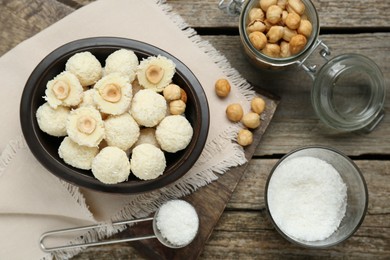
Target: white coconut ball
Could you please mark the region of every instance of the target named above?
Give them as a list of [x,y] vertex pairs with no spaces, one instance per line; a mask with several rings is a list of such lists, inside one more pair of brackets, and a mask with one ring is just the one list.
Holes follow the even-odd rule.
[[167,104],[165,98],[161,95],[152,90],[148,89],[140,90],[134,95],[130,110],[133,117],[137,122],[140,125],[148,127],[154,127],[165,117],[167,109]]
[[102,77],[102,73],[103,69],[98,59],[90,52],[86,51],[87,52],[80,52],[75,54],[68,59],[65,66],[65,70],[71,72],[76,75],[80,82],[82,86],[89,86],[94,84]]
[[72,72],[64,71],[56,76],[51,80],[47,82],[46,87],[44,99],[48,102],[51,107],[56,108],[59,106],[65,106],[69,107],[76,106],[81,102],[83,94],[83,88],[78,79]]
[[92,107],[96,108],[96,106],[93,99],[94,95],[95,89],[89,89],[85,91],[84,90],[82,100],[78,107]]
[[107,184],[114,184],[122,182],[128,179],[130,172],[130,163],[128,158],[125,152],[119,148],[111,146],[107,146],[100,151],[92,161],[92,172],[95,177],[100,181]]
[[99,151],[98,147],[93,147],[81,146],[74,142],[68,137],[65,137],[61,143],[59,147],[58,152],[59,156],[68,164],[72,166],[80,169],[89,170],[91,169],[92,161]]
[[70,113],[70,109],[67,107],[59,106],[55,109],[53,108],[46,102],[37,109],[36,115],[39,128],[44,132],[50,135],[58,137],[67,135],[66,126],[66,122],[67,118]]
[[105,64],[104,71],[106,75],[115,72],[117,72],[129,78],[130,82],[131,82],[135,79],[136,75],[136,70],[139,63],[138,58],[133,51],[125,49],[120,49],[110,54],[107,58],[105,62]]
[[155,128],[144,128],[140,130],[140,134],[137,141],[134,145],[134,147],[138,146],[138,145],[146,143],[151,144],[159,148],[160,148],[160,146],[157,141],[155,134]]
[[140,134],[140,129],[137,123],[129,113],[125,113],[118,116],[111,116],[107,118],[104,122],[105,132],[106,135],[105,140],[109,146],[115,146],[125,151],[127,150],[137,141]]
[[130,161],[131,165],[131,170],[136,177],[143,180],[147,180],[154,179],[163,174],[164,170],[165,170],[166,164],[165,156],[162,150],[158,148],[153,145],[145,143],[137,146],[133,149],[131,159]]
[[180,115],[171,115],[164,118],[157,127],[155,132],[157,140],[162,150],[172,153],[185,149],[191,141],[193,133],[193,128],[189,122],[184,116]]

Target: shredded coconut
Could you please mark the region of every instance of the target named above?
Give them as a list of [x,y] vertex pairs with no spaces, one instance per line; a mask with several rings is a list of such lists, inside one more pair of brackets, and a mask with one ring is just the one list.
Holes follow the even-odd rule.
[[326,239],[336,230],[345,214],[346,208],[347,187],[334,167],[328,163],[320,159],[312,157],[298,157],[287,161],[277,167],[273,174],[268,187],[268,207],[273,218],[278,227],[284,232],[290,236],[307,241],[314,241]]
[[68,59],[65,67],[66,71],[71,72],[76,75],[80,82],[82,86],[89,86],[95,84],[102,76],[102,67],[98,59],[90,52],[86,51],[87,52],[80,52],[75,54]]
[[169,201],[160,207],[159,211],[156,218],[156,225],[162,236],[166,239],[171,243],[177,246],[182,246],[186,245],[192,241],[195,237],[197,233],[199,225],[199,221],[198,216],[195,210],[192,205],[187,202],[183,200],[173,200]]
[[38,124],[40,129],[46,133],[50,135],[59,137],[67,135],[66,126],[66,120],[71,110],[67,107],[59,106],[55,109],[53,108],[46,102],[37,109],[36,115]]

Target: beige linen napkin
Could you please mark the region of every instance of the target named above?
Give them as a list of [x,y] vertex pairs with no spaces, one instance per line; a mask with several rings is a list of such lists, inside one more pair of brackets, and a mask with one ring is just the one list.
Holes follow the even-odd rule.
[[[50,230],[144,216],[152,212],[166,200],[187,195],[219,177],[214,173],[223,173],[229,168],[245,163],[244,151],[234,141],[238,125],[234,125],[227,121],[223,113],[228,103],[240,102],[245,110],[249,110],[249,101],[254,94],[248,84],[210,44],[204,41],[177,15],[171,12],[167,4],[154,1],[124,0],[100,0],[78,10],[31,38],[20,44],[0,58],[0,109],[1,113],[0,160],[0,259],[39,259],[52,257],[40,250],[38,243],[39,236],[44,232]],[[204,88],[209,102],[211,119],[209,134],[205,148],[197,163],[183,178],[166,188],[145,194],[127,196],[101,193],[79,188],[64,182],[55,177],[40,165],[29,151],[22,136],[19,121],[19,103],[25,82],[36,65],[48,54],[56,48],[70,41],[95,36],[112,36],[129,38],[143,41],[163,49],[178,58],[192,70]],[[233,85],[231,95],[225,100],[218,99],[214,92],[214,84],[217,79],[226,76]],[[118,230],[110,229],[90,234],[83,239],[89,239],[110,235]],[[72,250],[58,256],[64,259],[75,254],[78,250]],[[72,238],[68,238],[65,242],[69,242]]]

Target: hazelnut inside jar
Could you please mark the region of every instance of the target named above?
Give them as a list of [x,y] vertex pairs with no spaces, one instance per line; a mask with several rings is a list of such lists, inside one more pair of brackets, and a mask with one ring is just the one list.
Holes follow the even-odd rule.
[[239,27],[240,35],[244,50],[252,62],[257,66],[261,68],[284,68],[296,64],[306,56],[310,54],[310,50],[314,48],[318,38],[319,30],[319,24],[318,15],[313,3],[309,0],[248,0],[244,5],[241,12]]

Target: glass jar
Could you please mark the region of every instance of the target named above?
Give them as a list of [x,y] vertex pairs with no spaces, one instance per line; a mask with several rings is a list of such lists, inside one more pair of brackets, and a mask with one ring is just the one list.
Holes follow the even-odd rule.
[[[303,50],[295,55],[285,58],[274,58],[266,55],[254,48],[248,37],[247,28],[249,22],[249,13],[252,8],[259,6],[259,0],[229,0],[226,4],[224,0],[218,4],[221,9],[226,9],[231,16],[240,14],[239,23],[239,32],[243,49],[252,64],[259,69],[282,70],[298,66],[308,73],[313,80],[311,95],[312,104],[317,115],[325,124],[333,128],[344,131],[352,131],[359,130],[371,132],[384,116],[384,104],[386,92],[385,82],[379,67],[371,60],[364,56],[356,54],[345,54],[329,59],[330,51],[326,44],[319,39],[320,24],[316,8],[310,0],[301,0],[305,6],[305,14],[312,25],[312,32]],[[322,67],[307,65],[307,59],[319,48],[319,54],[324,58],[325,62]]]

